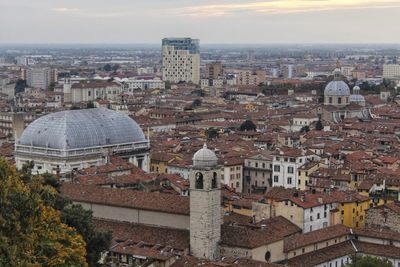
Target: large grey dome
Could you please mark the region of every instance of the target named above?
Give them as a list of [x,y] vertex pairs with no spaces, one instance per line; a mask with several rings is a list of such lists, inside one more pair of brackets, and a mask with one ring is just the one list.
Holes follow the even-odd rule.
[[64,150],[84,148],[109,145],[121,144],[146,141],[142,130],[136,122],[128,116],[118,112],[102,108],[92,108],[94,109],[72,110],[63,111],[49,114],[39,118],[31,123],[24,131],[19,141],[20,145]]
[[208,149],[206,144],[204,144],[203,148],[202,148],[195,153],[193,157],[193,163],[194,167],[212,167],[217,165],[218,163],[218,159],[214,152],[212,150]]
[[348,85],[343,81],[339,80],[334,80],[330,82],[329,82],[325,88],[324,95],[327,96],[349,96],[350,94],[350,89]]

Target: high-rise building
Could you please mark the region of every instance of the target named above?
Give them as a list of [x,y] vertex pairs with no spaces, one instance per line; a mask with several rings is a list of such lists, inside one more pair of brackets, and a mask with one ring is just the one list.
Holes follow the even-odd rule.
[[26,71],[26,78],[28,86],[35,88],[46,89],[50,86],[51,83],[56,81],[57,79],[57,71],[49,68],[31,68]]
[[223,67],[221,62],[214,62],[210,63],[207,63],[205,66],[205,71],[204,75],[205,79],[220,79],[223,75]]
[[175,83],[182,82],[190,82],[198,84],[200,79],[200,58],[199,41],[198,39],[184,38],[163,38],[162,41],[163,65],[163,81],[169,81]]
[[388,79],[400,79],[400,64],[384,64],[383,67],[383,78]]
[[240,70],[237,76],[237,85],[254,85],[265,84],[267,75],[265,70]]

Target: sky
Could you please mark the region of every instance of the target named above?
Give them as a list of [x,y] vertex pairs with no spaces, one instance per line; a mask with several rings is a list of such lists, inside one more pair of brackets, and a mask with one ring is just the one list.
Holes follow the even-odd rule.
[[200,39],[200,43],[209,44],[261,44],[296,43],[400,43],[400,0],[230,0],[0,0],[0,44],[18,43],[23,44],[48,44],[69,43],[78,44],[82,43],[129,44],[160,43],[163,37],[190,37]]

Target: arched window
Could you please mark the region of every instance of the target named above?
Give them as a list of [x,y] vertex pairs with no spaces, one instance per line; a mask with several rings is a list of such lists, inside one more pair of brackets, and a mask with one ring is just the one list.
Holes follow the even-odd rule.
[[195,189],[203,189],[204,187],[203,178],[203,174],[199,172],[197,174],[196,172],[195,181]]
[[271,254],[270,251],[267,251],[265,254],[265,261],[269,262],[271,258]]
[[212,182],[212,186],[213,190],[215,188],[217,188],[218,179],[217,178],[217,174],[215,171],[213,174]]

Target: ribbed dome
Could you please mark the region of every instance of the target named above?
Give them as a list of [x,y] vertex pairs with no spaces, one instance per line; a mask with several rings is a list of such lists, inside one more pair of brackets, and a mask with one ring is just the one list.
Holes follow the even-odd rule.
[[212,150],[208,149],[206,144],[204,144],[203,148],[202,148],[195,153],[193,157],[193,163],[194,167],[213,167],[217,165],[218,163],[218,159],[214,152]]
[[365,100],[364,96],[357,94],[352,94],[349,99],[350,102],[365,102]]
[[348,85],[343,81],[339,80],[334,80],[330,82],[329,82],[325,88],[324,95],[327,96],[349,96],[350,94],[350,89]]
[[24,131],[19,141],[19,144],[29,146],[64,150],[84,148],[100,146],[141,142],[145,141],[145,137],[139,125],[132,119],[128,116],[118,112],[102,108],[92,108],[94,109],[70,110],[53,113],[41,117],[30,124]]

